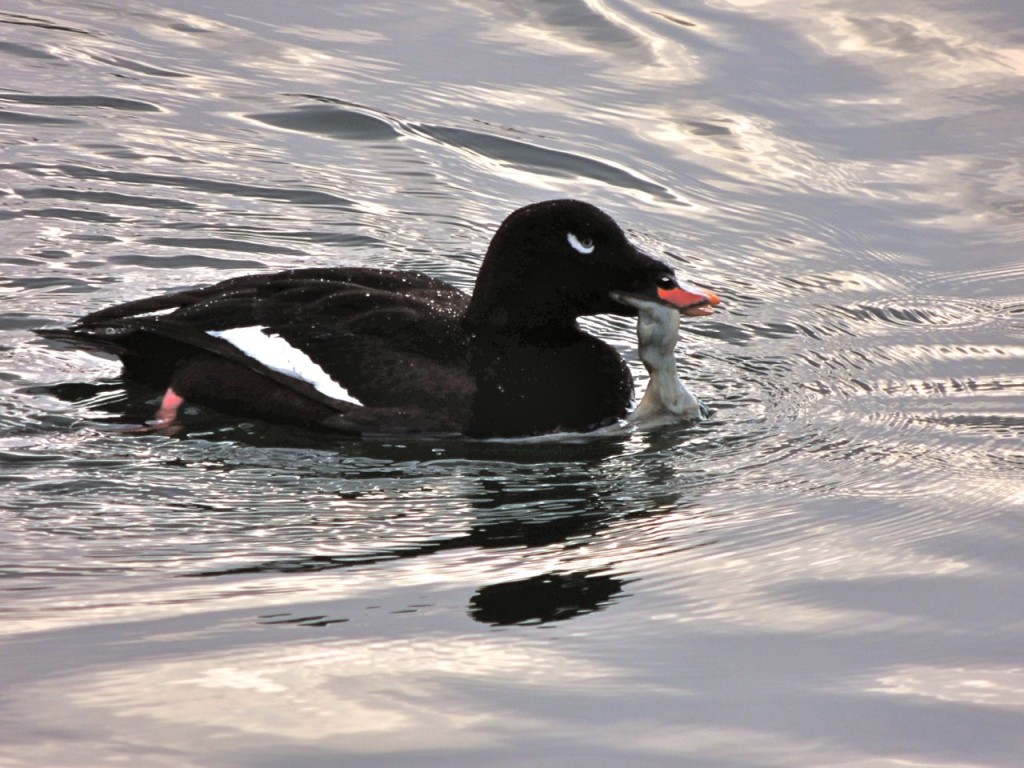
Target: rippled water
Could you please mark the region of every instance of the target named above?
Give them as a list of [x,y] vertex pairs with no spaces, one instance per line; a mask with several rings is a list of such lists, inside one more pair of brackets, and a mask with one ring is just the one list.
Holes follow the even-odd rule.
[[[0,259],[0,542],[0,766],[586,765],[591,766],[1019,766],[1024,752],[1024,171],[1024,13],[1015,2],[741,2],[640,4],[623,0],[386,5],[333,3],[5,3],[0,12],[0,210],[5,244]],[[602,205],[647,248],[722,296],[727,311],[686,323],[681,371],[714,412],[709,422],[611,437],[531,443],[388,440],[345,442],[192,411],[189,431],[177,437],[121,435],[109,423],[146,413],[156,396],[123,382],[114,363],[52,346],[29,333],[124,299],[255,271],[340,263],[418,268],[468,288],[491,231],[509,210],[531,201],[570,194]],[[630,322],[602,317],[589,326],[616,343],[641,375]]]

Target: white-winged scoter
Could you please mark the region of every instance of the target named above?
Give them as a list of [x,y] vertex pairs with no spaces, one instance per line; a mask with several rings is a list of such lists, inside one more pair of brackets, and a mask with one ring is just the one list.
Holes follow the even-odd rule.
[[688,315],[709,314],[719,301],[714,294],[677,282],[670,267],[636,249],[613,219],[593,205],[573,200],[554,200],[526,206],[509,215],[492,238],[470,297],[447,283],[418,272],[360,268],[312,268],[234,278],[209,286],[128,302],[86,315],[68,329],[39,331],[42,335],[113,353],[121,359],[128,374],[165,391],[151,429],[174,425],[181,405],[188,400],[233,415],[335,430],[350,434],[459,433],[474,437],[521,436],[596,429],[626,416],[633,396],[633,379],[624,361],[611,346],[578,328],[578,317],[603,313],[632,316],[638,313],[627,297],[665,303]]

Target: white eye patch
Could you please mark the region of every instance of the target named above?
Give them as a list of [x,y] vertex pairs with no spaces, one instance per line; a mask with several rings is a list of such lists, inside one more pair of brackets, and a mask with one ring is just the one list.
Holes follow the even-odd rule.
[[580,253],[585,255],[590,254],[594,251],[595,247],[594,241],[589,238],[585,238],[581,241],[574,233],[570,232],[567,235],[568,242],[573,249]]
[[310,384],[319,392],[329,397],[356,405],[362,405],[359,401],[348,393],[346,389],[332,379],[326,371],[301,350],[294,347],[280,336],[268,334],[265,328],[258,326],[250,326],[217,331],[207,331],[208,335],[224,340],[250,358],[275,371]]

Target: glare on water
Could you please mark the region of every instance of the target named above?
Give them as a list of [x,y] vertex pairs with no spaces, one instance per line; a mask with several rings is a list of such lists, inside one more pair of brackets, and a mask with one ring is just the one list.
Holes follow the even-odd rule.
[[[631,1],[385,5],[360,3],[11,3],[0,11],[0,206],[5,246],[0,256],[0,584],[2,599],[0,764],[7,766],[195,765],[984,766],[1016,768],[1024,751],[1021,605],[1024,493],[1024,180],[1022,11],[1017,3],[752,2],[640,4]],[[421,270],[469,290],[491,233],[505,214],[527,202],[571,195],[609,211],[638,245],[723,298],[713,317],[684,318],[677,338],[672,314],[646,318],[663,347],[645,362],[634,318],[588,317],[582,324],[617,347],[635,372],[637,395],[691,408],[679,385],[707,407],[705,418],[546,441],[340,440],[189,409],[180,435],[125,435],[110,427],[151,414],[158,395],[122,378],[115,362],[52,346],[30,333],[121,301],[252,272],[344,264]]]

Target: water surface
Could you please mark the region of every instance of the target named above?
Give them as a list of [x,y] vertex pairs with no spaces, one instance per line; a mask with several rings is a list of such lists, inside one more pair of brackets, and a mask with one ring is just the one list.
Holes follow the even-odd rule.
[[[537,2],[428,3],[396,9],[339,3],[8,3],[0,12],[0,210],[5,246],[0,257],[0,542],[0,745],[0,766],[481,766],[1018,766],[1024,750],[1024,526],[1024,138],[1024,13],[1012,2],[633,3]],[[491,232],[506,213],[530,201],[575,195],[604,207],[647,249],[722,296],[726,311],[686,323],[679,371],[714,413],[706,423],[596,438],[532,443],[331,439],[192,410],[183,435],[124,436],[108,426],[145,415],[157,396],[121,379],[116,363],[52,346],[30,333],[121,300],[263,270],[344,264],[420,269],[469,289]],[[629,320],[597,317],[587,326],[616,344],[644,383]]]

